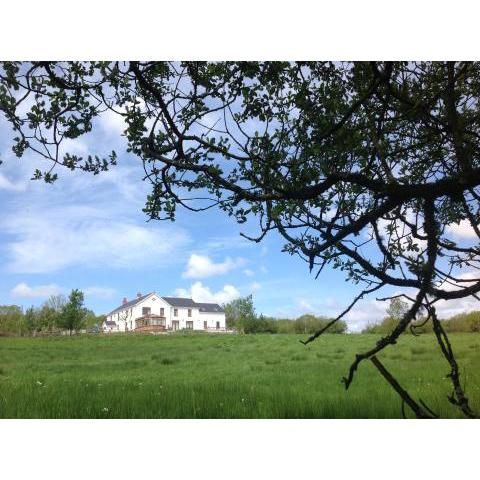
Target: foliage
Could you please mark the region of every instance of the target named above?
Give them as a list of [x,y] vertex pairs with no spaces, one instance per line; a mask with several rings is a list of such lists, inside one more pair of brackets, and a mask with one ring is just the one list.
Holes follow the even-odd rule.
[[[225,305],[224,305],[227,327],[235,329],[245,334],[256,333],[282,333],[287,334],[299,333],[310,334],[326,326],[331,319],[324,317],[319,317],[309,314],[300,316],[296,320],[286,319],[277,319],[273,317],[267,317],[262,314],[258,316],[255,312],[253,301],[253,295],[247,297],[236,299]],[[343,320],[335,324],[329,329],[329,333],[345,333],[347,329],[347,325]]]
[[84,293],[77,289],[73,289],[69,295],[67,303],[63,307],[59,319],[59,325],[70,332],[77,331],[84,327],[87,314],[87,309],[85,309],[83,305],[84,301]]
[[408,311],[410,305],[405,301],[398,297],[391,299],[389,307],[387,308],[387,312],[388,316],[398,321],[402,319]]
[[471,311],[473,312],[457,314],[444,322],[444,329],[448,332],[480,332],[480,311]]
[[253,303],[253,296],[249,294],[249,296],[232,300],[232,301],[224,305],[225,316],[227,328],[233,328],[245,333],[249,333],[253,323],[256,321],[256,315]]
[[29,307],[25,313],[24,320],[26,328],[29,333],[33,335],[37,334],[41,329],[40,316],[34,307]]
[[[314,333],[319,330],[323,329],[332,319],[324,317],[317,317],[311,314],[306,314],[301,316],[295,320],[295,333],[299,333],[310,334]],[[339,321],[332,325],[328,331],[330,333],[345,333],[347,328],[347,324],[343,321]]]
[[[0,306],[0,335],[11,335],[20,336],[24,335],[53,334],[57,334],[66,329],[70,331],[69,324],[65,319],[65,314],[70,315],[72,311],[72,305],[67,306],[67,301],[63,295],[56,295],[48,298],[41,306],[37,307],[31,306],[24,313],[21,307],[14,305],[10,305]],[[103,315],[98,316],[92,311],[81,307],[78,311],[84,314],[83,320],[74,320],[72,331],[78,330],[81,328],[86,328],[88,332],[98,332],[100,326],[107,316]],[[76,301],[78,301],[78,294],[75,293]],[[73,297],[70,295],[69,304]]]
[[[453,333],[469,333],[480,332],[480,311],[472,311],[457,314],[449,318],[441,320],[442,327],[446,332]],[[362,333],[384,334],[384,335],[389,333],[397,326],[400,319],[391,316],[387,316],[379,324],[371,324],[364,328]],[[425,317],[421,316],[410,324],[414,326],[413,330],[416,334],[429,333],[433,333],[432,323],[426,321]]]
[[23,320],[24,316],[22,310],[19,306],[13,305],[5,305],[0,307],[0,335],[5,335],[9,334],[14,335],[20,335],[24,332],[25,328]]

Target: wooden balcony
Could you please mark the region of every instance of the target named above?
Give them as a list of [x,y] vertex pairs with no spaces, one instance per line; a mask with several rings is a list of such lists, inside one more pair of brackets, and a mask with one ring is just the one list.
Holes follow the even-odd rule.
[[135,332],[166,332],[166,318],[163,316],[153,314],[149,314],[143,316],[136,319],[135,324]]

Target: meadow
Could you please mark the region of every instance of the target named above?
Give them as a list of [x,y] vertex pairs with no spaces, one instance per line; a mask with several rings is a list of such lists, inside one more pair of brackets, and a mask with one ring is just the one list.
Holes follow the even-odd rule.
[[[300,335],[226,335],[202,334],[150,335],[117,334],[93,336],[0,338],[0,417],[5,418],[401,418],[401,401],[369,361],[362,364],[350,389],[346,391],[341,381],[356,353],[373,345],[379,337],[373,334],[353,335],[327,334],[306,347],[299,343]],[[434,411],[444,418],[462,417],[458,410],[450,405],[446,397],[451,391],[451,385],[446,376],[449,370],[431,333],[417,337],[404,334],[398,344],[378,356],[415,399],[420,398]],[[451,334],[451,340],[459,362],[463,381],[473,409],[480,410],[480,334],[458,334]]]

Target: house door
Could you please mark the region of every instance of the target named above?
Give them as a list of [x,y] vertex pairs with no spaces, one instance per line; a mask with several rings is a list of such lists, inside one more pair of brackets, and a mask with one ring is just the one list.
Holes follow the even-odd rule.
[[207,330],[207,321],[205,321],[203,322],[204,328],[204,330]]
[[179,321],[174,320],[173,322],[172,320],[172,329],[175,331],[179,330]]

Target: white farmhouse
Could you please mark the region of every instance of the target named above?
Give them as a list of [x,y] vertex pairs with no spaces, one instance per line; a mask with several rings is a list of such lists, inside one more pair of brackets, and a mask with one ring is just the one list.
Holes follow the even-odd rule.
[[103,326],[103,332],[122,331],[155,331],[198,330],[221,332],[226,332],[225,314],[223,309],[218,304],[210,303],[198,303],[189,298],[162,297],[153,292],[146,295],[138,293],[136,298],[130,302],[124,297],[122,305],[118,307],[108,314]]

